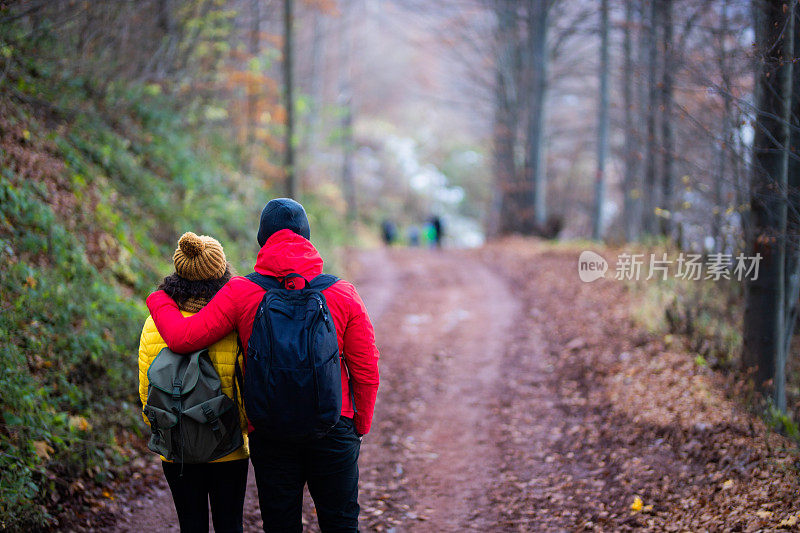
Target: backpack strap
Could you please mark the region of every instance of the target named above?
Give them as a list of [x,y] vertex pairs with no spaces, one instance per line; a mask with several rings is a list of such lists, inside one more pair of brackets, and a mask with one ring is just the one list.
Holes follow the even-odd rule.
[[253,272],[244,277],[252,282],[258,285],[263,289],[267,291],[271,289],[277,289],[281,288],[281,283],[275,277],[269,276],[264,275],[257,272]]
[[[282,288],[284,284],[275,277],[263,275],[257,272],[253,272],[245,276],[251,282],[255,283],[265,290],[276,289]],[[340,280],[337,276],[326,274],[321,274],[306,283],[306,288],[318,290],[325,290]],[[298,274],[289,274],[285,279],[298,277],[298,278],[306,279]]]
[[[308,288],[322,291],[330,287],[340,280],[337,276],[329,274],[321,274],[312,279],[308,286]],[[351,376],[346,360],[342,355],[341,359],[344,365],[348,379],[348,383],[351,402],[354,413],[358,413],[355,403],[354,391]]]
[[320,274],[314,278],[309,282],[308,287],[309,288],[317,290],[324,290],[330,287],[341,279],[336,276],[328,274]]

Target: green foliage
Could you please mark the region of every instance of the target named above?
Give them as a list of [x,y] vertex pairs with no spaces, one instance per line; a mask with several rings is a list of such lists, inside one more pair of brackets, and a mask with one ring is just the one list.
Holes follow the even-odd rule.
[[796,422],[792,419],[791,415],[778,409],[769,399],[765,414],[765,418],[768,426],[794,440],[800,443],[800,428]]
[[[54,474],[75,479],[98,465],[103,472],[109,471],[115,458],[103,450],[113,444],[114,419],[107,414],[117,412],[130,425],[132,416],[125,416],[124,407],[132,398],[130,385],[136,374],[130,364],[131,339],[136,339],[144,312],[141,306],[124,297],[87,261],[81,242],[58,222],[49,206],[41,201],[37,184],[26,182],[15,184],[4,174],[0,179],[0,267],[3,272],[0,289],[4,297],[0,305],[0,368],[0,388],[3,392],[0,402],[0,470],[4,473],[0,482],[0,521],[9,529],[45,525],[50,516],[42,505],[44,493],[54,490]],[[70,424],[70,417],[83,417],[90,425]]]
[[742,307],[741,286],[734,281],[688,280],[669,278],[664,281],[653,281],[635,285],[642,293],[639,303],[634,311],[635,318],[651,332],[662,334],[680,334],[687,340],[689,349],[698,354],[704,365],[729,368],[736,362],[741,350],[742,339],[740,330]]

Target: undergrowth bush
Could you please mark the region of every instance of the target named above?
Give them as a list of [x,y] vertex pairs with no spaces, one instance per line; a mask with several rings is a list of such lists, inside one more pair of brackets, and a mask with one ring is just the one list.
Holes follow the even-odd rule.
[[130,364],[131,339],[136,338],[143,313],[142,305],[125,297],[87,261],[81,242],[58,222],[49,206],[41,201],[33,183],[13,184],[5,173],[0,180],[0,267],[3,273],[0,283],[0,367],[4,368],[0,378],[0,472],[0,528],[17,529],[48,524],[50,516],[44,504],[47,495],[51,504],[72,480],[91,472],[101,481],[123,457],[113,452],[115,421],[131,426],[135,419],[129,405],[131,381],[136,375]]
[[[633,313],[639,323],[652,332],[663,335],[675,335],[681,338],[699,366],[708,366],[715,369],[739,373],[741,369],[742,329],[745,300],[744,295],[744,284],[734,280],[686,280],[670,278],[664,281],[632,284],[638,295]],[[741,390],[747,405],[764,418],[768,426],[800,442],[797,421],[800,417],[800,359],[794,355],[800,351],[800,336],[796,327],[787,364],[787,412],[781,412],[768,400],[755,396],[749,374],[742,373],[736,377],[741,381]]]
[[634,314],[638,321],[650,331],[655,333],[680,335],[686,340],[688,349],[703,359],[704,363],[714,368],[729,368],[739,363],[742,342],[741,325],[743,306],[742,286],[736,282],[729,280],[688,280],[669,277],[665,280],[649,281],[637,284],[639,295]]

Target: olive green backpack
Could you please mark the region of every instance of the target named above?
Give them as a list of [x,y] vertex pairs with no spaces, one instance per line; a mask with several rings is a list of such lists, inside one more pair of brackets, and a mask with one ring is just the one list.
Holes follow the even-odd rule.
[[[222,392],[221,380],[209,357],[207,348],[185,355],[177,354],[163,347],[148,369],[147,374],[149,381],[147,402],[143,410],[150,423],[151,437],[148,443],[148,448],[170,461],[184,463],[204,463],[223,457],[243,446],[243,440],[237,403]],[[234,393],[237,397],[236,386],[234,380]]]

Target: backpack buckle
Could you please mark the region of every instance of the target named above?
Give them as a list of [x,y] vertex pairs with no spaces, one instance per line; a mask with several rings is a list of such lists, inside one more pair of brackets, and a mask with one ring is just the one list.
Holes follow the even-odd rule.
[[216,415],[210,407],[206,404],[202,404],[201,409],[206,418],[208,422],[212,423],[217,420],[218,417]]
[[180,400],[181,395],[182,381],[180,378],[175,378],[172,385],[172,401],[176,401]]
[[218,422],[218,416],[211,409],[207,404],[202,404],[201,409],[211,427],[212,431],[219,433],[220,429]]

